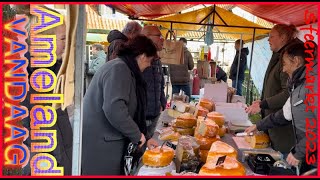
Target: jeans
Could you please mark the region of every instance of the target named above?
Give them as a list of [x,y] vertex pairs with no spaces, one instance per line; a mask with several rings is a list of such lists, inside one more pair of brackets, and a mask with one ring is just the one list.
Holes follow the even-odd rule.
[[238,80],[238,82],[237,89],[236,87],[236,80],[232,80],[232,87],[234,88],[236,88],[236,96],[237,95],[242,96],[242,86],[243,80]]
[[172,85],[172,94],[178,94],[180,91],[181,90],[189,97],[189,101],[191,97],[191,91],[189,83],[188,85]]

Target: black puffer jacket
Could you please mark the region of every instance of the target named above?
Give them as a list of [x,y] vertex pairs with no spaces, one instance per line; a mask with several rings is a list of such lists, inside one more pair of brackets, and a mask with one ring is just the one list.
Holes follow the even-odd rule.
[[[241,49],[240,62],[239,69],[238,80],[242,80],[243,81],[245,76],[245,72],[247,63],[247,56],[249,53],[249,52],[248,48],[243,48]],[[230,79],[235,80],[236,80],[237,75],[238,61],[239,51],[236,51],[236,54],[233,61],[230,71]]]
[[[48,129],[57,131],[57,146],[54,151],[49,153],[56,157],[58,167],[64,167],[64,175],[71,175],[72,165],[72,152],[73,134],[72,129],[67,110],[63,110],[60,108],[56,110],[57,114],[57,120],[53,127],[47,128]],[[30,104],[30,95],[40,93],[36,91],[29,85],[29,90],[26,97],[24,101],[19,104],[26,107],[30,111],[35,104]],[[62,64],[62,60],[57,60],[56,64],[49,68],[57,75],[60,68]],[[28,129],[29,133],[31,129],[30,124],[31,120],[29,116],[22,120],[23,126]],[[23,175],[30,175],[31,171],[29,163],[27,166],[23,168]],[[31,138],[30,134],[29,137],[23,142],[29,149],[31,146]],[[30,62],[27,68],[29,78],[35,68],[30,68]],[[24,56],[30,61],[30,53],[28,51]],[[36,154],[31,152],[30,156],[30,160]],[[49,106],[52,104],[41,104],[44,106]],[[40,129],[46,129],[45,127]],[[53,92],[48,92],[51,93]]]
[[152,62],[151,66],[147,67],[143,72],[143,76],[147,84],[147,111],[146,113],[147,119],[152,119],[159,115],[160,113],[160,108],[161,106],[164,110],[166,106],[166,98],[164,92],[164,79],[162,69],[162,65],[160,59],[157,59]]
[[119,52],[120,45],[127,41],[128,39],[125,35],[118,30],[111,30],[107,37],[107,40],[110,44],[108,48],[108,53],[106,61],[109,61],[115,59],[117,56],[118,50]]

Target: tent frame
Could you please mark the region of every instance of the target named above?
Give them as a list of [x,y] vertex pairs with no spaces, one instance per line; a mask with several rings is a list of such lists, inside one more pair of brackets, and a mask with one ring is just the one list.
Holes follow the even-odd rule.
[[[73,146],[72,169],[72,174],[77,176],[81,175],[81,160],[82,140],[83,112],[83,107],[82,105],[83,101],[84,65],[85,56],[83,53],[85,49],[85,42],[83,38],[84,28],[86,20],[82,15],[86,14],[84,5],[79,5],[79,12],[80,16],[78,16],[78,21],[76,33],[76,40],[77,38],[76,47],[75,76],[75,105],[73,127]],[[190,24],[208,26],[226,27],[241,28],[249,28],[253,29],[252,47],[250,63],[249,72],[249,76],[250,78],[252,61],[255,36],[256,29],[261,29],[270,30],[270,28],[253,27],[245,26],[235,26],[227,25],[221,17],[216,11],[214,4],[213,10],[202,20],[198,23],[184,22],[173,21],[157,20],[141,19],[132,17],[129,17],[129,19],[134,20],[146,21],[161,22],[167,22],[171,23],[170,25],[170,29],[172,32],[172,27],[174,23]],[[224,23],[224,25],[220,25],[212,23],[202,23],[205,19],[209,17],[213,13],[213,21],[216,14]],[[248,82],[248,90],[250,86],[250,81]],[[247,90],[247,97],[248,99],[249,92]],[[170,39],[172,39],[172,34],[170,34]]]
[[[249,89],[251,81],[250,80],[252,63],[253,53],[254,44],[256,32],[256,28],[257,29],[271,30],[271,28],[256,27],[248,26],[240,26],[228,25],[223,19],[220,15],[215,9],[216,5],[214,5],[212,11],[204,18],[198,23],[189,22],[175,21],[163,20],[147,19],[143,19],[130,16],[129,15],[129,19],[134,20],[142,21],[159,22],[165,22],[170,23],[170,31],[174,31],[172,27],[174,23],[181,24],[189,24],[206,26],[221,27],[240,28],[246,28],[253,29],[252,46],[252,48],[250,53],[250,57],[249,76],[248,83],[247,83],[246,102],[250,101],[249,100]],[[224,24],[225,25],[216,24],[215,25],[214,20],[216,13],[221,20]],[[203,23],[204,20],[208,18],[208,17],[213,14],[213,22],[211,23]],[[238,77],[236,80],[236,84],[238,84]],[[172,36],[170,32],[170,41],[172,37]],[[252,85],[251,90],[252,92],[253,87]],[[242,34],[241,32],[241,36],[242,38]],[[238,71],[237,69],[237,73],[238,75]]]

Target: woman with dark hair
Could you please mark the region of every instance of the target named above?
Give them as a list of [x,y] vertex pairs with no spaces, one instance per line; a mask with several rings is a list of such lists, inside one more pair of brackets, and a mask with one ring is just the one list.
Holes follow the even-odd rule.
[[148,138],[146,128],[145,112],[146,108],[146,84],[142,76],[142,71],[150,65],[152,60],[157,54],[157,50],[152,41],[145,36],[139,35],[121,46],[119,51],[117,60],[108,62],[101,67],[96,73],[91,82],[84,98],[83,109],[83,126],[82,175],[123,175],[123,156],[129,142],[136,143],[140,142],[140,147],[142,147]]
[[274,127],[278,127],[292,124],[295,140],[295,144],[291,150],[286,160],[290,165],[295,166],[301,165],[301,173],[305,172],[317,166],[317,153],[316,149],[317,145],[317,125],[316,121],[317,117],[317,108],[311,109],[317,104],[317,98],[308,96],[316,93],[318,88],[317,83],[318,78],[317,75],[317,57],[315,56],[317,51],[317,45],[313,42],[307,41],[305,45],[300,43],[289,45],[284,51],[282,57],[283,71],[289,75],[289,89],[290,95],[282,109],[275,113],[271,114],[257,123],[257,124],[247,128],[245,132],[249,133],[258,130],[262,131],[270,129]]

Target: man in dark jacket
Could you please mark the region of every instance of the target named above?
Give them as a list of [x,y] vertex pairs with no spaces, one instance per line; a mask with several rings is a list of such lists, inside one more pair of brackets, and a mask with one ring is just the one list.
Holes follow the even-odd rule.
[[131,39],[139,34],[141,34],[140,33],[142,29],[141,25],[137,22],[135,21],[132,21],[128,22],[122,31],[121,33],[119,30],[113,30],[108,34],[107,39],[110,44],[108,48],[107,62],[108,61],[109,61],[116,58],[120,45],[125,42],[129,39]]
[[[230,74],[230,78],[232,81],[232,87],[237,89],[235,90],[237,90],[236,94],[242,96],[242,84],[244,80],[245,76],[245,72],[247,63],[247,56],[249,53],[249,52],[248,48],[243,48],[243,44],[244,44],[242,40],[239,39],[235,41],[235,44],[236,54],[231,67]],[[241,48],[240,61],[239,58],[239,52]],[[239,65],[239,70],[238,68]],[[238,76],[238,80],[237,78]]]
[[[167,101],[164,92],[164,79],[162,69],[162,64],[159,57],[152,62],[151,66],[146,68],[143,72],[143,76],[147,84],[147,106],[146,121],[148,133],[152,137],[154,133],[161,111],[165,109]],[[164,40],[160,31],[157,26],[144,26],[141,33],[143,34],[152,40],[156,46],[158,51],[162,51]]]
[[189,100],[191,96],[190,79],[190,75],[188,71],[188,70],[192,70],[194,66],[193,58],[191,54],[188,50],[186,46],[187,44],[187,40],[184,38],[179,38],[181,39],[178,41],[182,41],[184,44],[184,64],[178,65],[169,65],[169,71],[171,80],[172,88],[172,94],[175,94],[180,92],[180,90],[184,91],[185,93],[189,98]]

